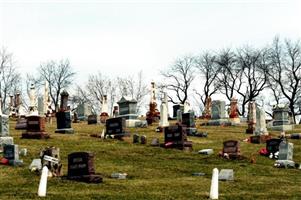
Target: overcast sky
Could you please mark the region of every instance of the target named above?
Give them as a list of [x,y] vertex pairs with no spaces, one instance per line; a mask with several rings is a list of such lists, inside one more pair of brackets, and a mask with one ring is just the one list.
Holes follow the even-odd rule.
[[236,1],[224,0],[169,1],[26,1],[0,1],[0,46],[7,47],[9,51],[13,53],[18,66],[23,72],[29,72],[36,69],[40,63],[53,59],[57,60],[68,57],[74,69],[78,73],[77,80],[84,83],[90,74],[100,71],[107,75],[119,75],[132,74],[142,69],[145,75],[149,75],[147,80],[159,80],[157,75],[159,70],[168,67],[174,59],[180,56],[190,54],[196,54],[208,49],[217,50],[226,47],[239,47],[246,44],[259,47],[271,42],[275,35],[285,38],[298,39],[301,35],[301,6],[300,1],[286,0],[281,1],[247,0]]

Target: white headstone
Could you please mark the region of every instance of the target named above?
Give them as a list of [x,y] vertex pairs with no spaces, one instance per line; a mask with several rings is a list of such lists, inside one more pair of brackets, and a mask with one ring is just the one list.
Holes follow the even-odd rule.
[[191,109],[190,104],[186,101],[184,104],[184,113],[188,113]]
[[47,166],[44,166],[42,170],[42,172],[39,185],[38,192],[38,196],[40,197],[44,197],[46,196],[47,186],[47,182],[48,170]]
[[168,94],[164,93],[164,99],[161,104],[160,109],[160,119],[159,126],[161,127],[165,127],[169,126],[168,117],[168,110],[167,99],[167,95]]
[[213,169],[212,178],[210,191],[210,195],[209,198],[212,199],[218,199],[218,175],[219,173],[217,168],[215,168]]
[[256,122],[255,135],[268,135],[268,132],[266,126],[265,112],[264,110],[259,108],[260,107],[256,107]]
[[37,104],[36,97],[36,93],[35,89],[34,84],[31,84],[29,95],[30,104],[29,105],[29,115],[38,115]]
[[44,115],[45,114],[44,109],[44,102],[42,97],[38,97],[38,111],[39,115]]

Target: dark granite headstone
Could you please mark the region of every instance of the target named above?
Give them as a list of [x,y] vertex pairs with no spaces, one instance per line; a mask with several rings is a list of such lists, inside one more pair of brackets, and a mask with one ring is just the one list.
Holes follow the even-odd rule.
[[177,114],[179,109],[183,112],[184,112],[184,105],[177,104],[173,106],[173,118],[177,118]]
[[4,145],[3,152],[3,157],[9,160],[19,160],[19,150],[18,145],[14,145],[6,144],[8,145]]
[[22,138],[31,139],[45,139],[49,138],[49,134],[45,132],[45,117],[35,116],[28,116],[27,119],[27,125],[26,132],[22,133]]
[[181,124],[185,127],[184,129],[188,137],[189,136],[195,136],[197,133],[197,129],[195,127],[195,116],[193,111],[189,111],[191,112],[183,113],[182,116],[182,120]]
[[89,115],[88,118],[88,124],[97,124],[97,115]]
[[138,115],[137,114],[137,101],[133,99],[131,100],[127,99],[124,97],[123,96],[119,102],[117,102],[119,107],[119,117],[122,117],[126,119],[137,119]]
[[181,125],[175,125],[177,126],[172,126],[164,127],[164,146],[167,148],[172,148],[185,149],[183,148],[188,147],[192,148],[192,142],[188,141],[187,142],[187,137],[186,133]]
[[23,118],[18,118],[15,129],[18,130],[26,130],[27,126],[27,119],[22,117]]
[[279,144],[280,144],[282,140],[277,138],[272,138],[274,139],[267,140],[266,143],[266,148],[269,154],[272,154],[270,153],[274,154],[279,151]]
[[71,118],[70,111],[60,111],[62,112],[58,112],[56,113],[57,123],[57,128],[55,132],[58,133],[74,133],[74,131],[71,127]]
[[104,135],[113,136],[119,138],[120,138],[126,135],[125,128],[125,119],[121,117],[116,117],[118,118],[114,118],[108,119],[106,121],[106,134]]
[[240,155],[240,151],[239,142],[235,140],[229,140],[224,142],[223,143],[223,148],[222,153],[219,154],[222,156],[232,158],[239,158],[241,154]]
[[95,172],[94,165],[94,156],[92,153],[84,152],[76,152],[68,155],[68,173],[67,178],[71,180],[81,181],[91,183],[98,183],[102,182],[102,178],[101,176],[96,174]]
[[139,138],[141,137],[137,134],[134,134],[133,137],[133,142],[134,144],[139,143]]
[[141,144],[147,144],[147,137],[144,135],[142,135],[141,138]]

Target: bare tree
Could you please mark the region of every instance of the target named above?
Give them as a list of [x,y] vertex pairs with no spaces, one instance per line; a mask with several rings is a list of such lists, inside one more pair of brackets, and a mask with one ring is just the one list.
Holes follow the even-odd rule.
[[58,111],[59,97],[60,94],[63,89],[67,89],[70,85],[72,83],[75,72],[73,72],[72,68],[68,59],[64,60],[62,60],[58,62],[54,61],[50,61],[46,63],[40,65],[40,66],[38,70],[40,75],[40,80],[45,80],[48,82],[49,86],[49,93],[55,107]]
[[205,78],[200,80],[205,81],[203,87],[203,93],[201,93],[195,90],[196,94],[200,97],[201,100],[203,105],[205,106],[205,102],[208,97],[210,97],[218,91],[219,89],[220,84],[218,84],[217,77],[221,69],[221,66],[217,64],[216,60],[216,56],[208,52],[206,52],[202,55],[201,55],[195,59],[196,67],[199,71],[201,75],[201,76]]
[[246,110],[245,109],[248,103],[248,102],[252,101],[267,87],[268,77],[266,72],[268,67],[267,56],[267,52],[265,49],[261,50],[257,50],[247,47],[238,51],[238,63],[243,71],[243,82],[242,86],[245,90],[236,91],[242,98],[241,115],[244,115]]
[[8,97],[11,95],[21,91],[22,84],[21,83],[21,76],[19,72],[18,73],[13,60],[13,56],[12,53],[9,53],[6,48],[2,47],[2,49],[0,49],[0,78],[1,76],[0,85],[0,95],[2,99],[2,110],[6,110],[8,105]]
[[295,115],[301,115],[300,111],[296,111],[298,106],[296,104],[300,101],[301,89],[300,85],[301,81],[301,46],[300,41],[293,42],[289,40],[285,40],[284,44],[280,42],[279,38],[276,37],[273,42],[272,46],[270,49],[269,59],[271,64],[269,69],[267,73],[273,82],[278,85],[282,93],[286,99],[289,103],[290,111],[295,122],[296,122]]
[[[168,95],[169,100],[173,103],[176,104],[181,103],[179,104],[184,104],[185,102],[188,98],[188,94],[191,84],[195,77],[194,72],[195,59],[193,57],[189,56],[185,56],[185,57],[177,59],[174,63],[167,71],[161,71],[161,75],[165,78],[165,83],[163,83],[166,89],[172,92],[172,95]],[[174,95],[176,96],[171,96]]]

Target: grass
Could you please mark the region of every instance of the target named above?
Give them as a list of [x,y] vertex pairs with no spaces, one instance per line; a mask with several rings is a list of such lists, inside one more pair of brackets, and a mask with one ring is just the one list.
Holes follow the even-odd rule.
[[[188,152],[171,149],[165,149],[148,145],[132,144],[132,137],[124,141],[106,140],[90,137],[94,133],[101,133],[104,125],[89,125],[85,122],[72,125],[76,132],[73,136],[55,133],[55,122],[51,125],[47,123],[47,131],[52,135],[50,140],[36,140],[20,139],[22,131],[14,131],[15,121],[10,121],[10,135],[14,137],[14,142],[21,148],[28,148],[28,153],[26,157],[21,157],[25,164],[21,167],[4,166],[0,164],[0,199],[40,199],[37,194],[40,176],[30,172],[28,166],[34,158],[38,158],[41,149],[48,146],[55,146],[60,148],[60,153],[63,166],[63,174],[67,175],[67,157],[69,153],[80,151],[92,151],[95,155],[95,167],[97,172],[102,174],[104,182],[100,184],[90,184],[66,180],[61,178],[49,178],[47,188],[47,199],[61,200],[68,199],[76,200],[83,199],[196,199],[208,199],[210,189],[212,169],[216,167],[220,169],[234,169],[234,182],[219,182],[219,199],[301,199],[301,171],[297,169],[279,169],[273,167],[274,161],[265,157],[258,155],[258,150],[266,145],[262,144],[250,144],[241,141],[249,136],[245,134],[246,125],[231,127],[211,127],[197,126],[198,130],[208,132],[208,138],[189,137],[193,142],[193,152]],[[222,142],[229,139],[240,140],[241,152],[247,158],[243,160],[226,160],[218,157],[218,153],[222,148]],[[136,133],[147,136],[149,145],[153,138],[159,137],[162,144],[164,134],[155,132],[156,124],[147,128],[129,129],[132,135]],[[301,163],[301,140],[290,140],[294,145],[294,162]],[[128,174],[128,178],[124,180],[116,180],[109,177],[114,172],[123,172]],[[197,151],[206,148],[214,148],[214,155],[207,156],[199,155]],[[195,172],[205,172],[206,176],[196,177],[191,175]],[[255,154],[256,164],[251,164],[249,158]],[[297,125],[294,132],[301,132],[301,126]],[[276,137],[279,132],[269,132]]]

